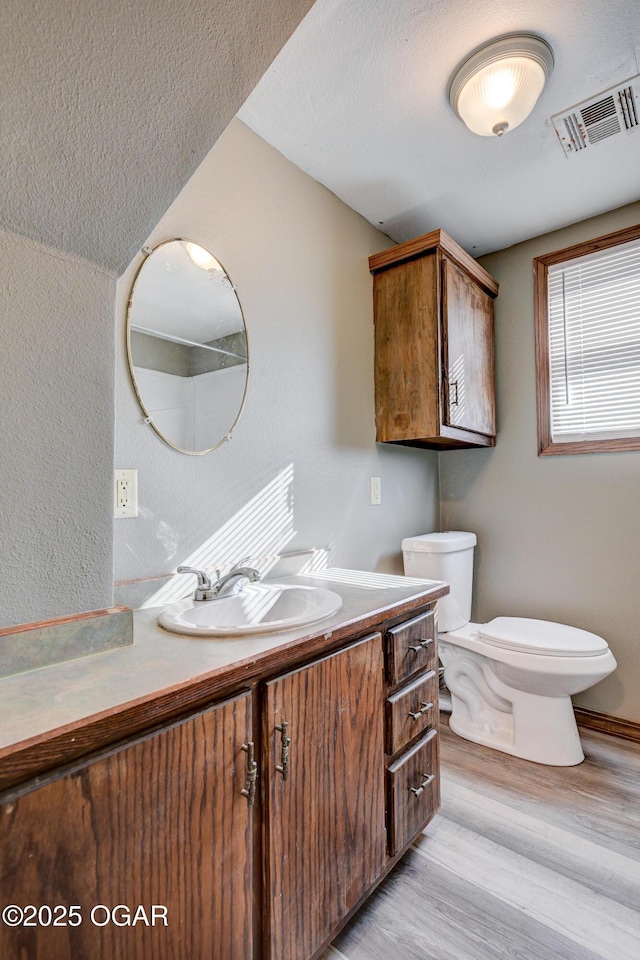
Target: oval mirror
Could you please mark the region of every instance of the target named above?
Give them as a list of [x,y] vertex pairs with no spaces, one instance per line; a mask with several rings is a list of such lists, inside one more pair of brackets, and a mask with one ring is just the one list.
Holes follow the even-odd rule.
[[134,388],[146,418],[158,435],[175,449],[188,454],[206,454],[228,439],[242,412],[248,380],[248,344],[243,314],[233,285],[220,263],[202,245],[181,239],[165,241],[153,249],[141,265],[133,284],[127,314],[127,351]]

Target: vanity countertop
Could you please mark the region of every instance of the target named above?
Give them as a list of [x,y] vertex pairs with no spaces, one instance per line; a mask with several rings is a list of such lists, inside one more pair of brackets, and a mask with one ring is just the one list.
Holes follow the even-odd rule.
[[168,714],[177,716],[205,698],[215,699],[226,691],[240,690],[273,663],[274,671],[287,667],[298,652],[301,657],[318,654],[358,630],[365,631],[388,616],[407,615],[448,592],[448,584],[390,575],[331,568],[317,573],[287,578],[284,582],[324,587],[342,595],[343,605],[334,616],[314,624],[281,632],[232,638],[179,636],[163,630],[156,622],[160,607],[141,609],[134,614],[134,641],[131,645],[31,671],[0,680],[0,787],[16,780],[12,769],[19,755],[37,753],[41,762],[32,764],[34,773],[47,766],[43,756],[49,742],[52,755],[79,756],[97,743],[86,736],[89,728],[102,724],[111,731],[101,739],[105,744],[136,728],[135,713],[144,714],[146,728],[152,725],[155,709],[160,723]]

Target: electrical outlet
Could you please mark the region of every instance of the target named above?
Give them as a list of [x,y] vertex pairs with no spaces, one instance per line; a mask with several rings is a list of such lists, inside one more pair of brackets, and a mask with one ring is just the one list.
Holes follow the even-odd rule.
[[137,470],[133,469],[115,469],[114,497],[114,518],[138,517],[137,478]]
[[370,505],[381,505],[381,477],[370,477]]

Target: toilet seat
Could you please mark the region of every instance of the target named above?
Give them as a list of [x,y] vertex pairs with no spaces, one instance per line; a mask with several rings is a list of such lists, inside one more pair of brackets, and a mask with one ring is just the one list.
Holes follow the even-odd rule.
[[548,621],[525,618],[497,617],[478,629],[478,636],[489,644],[503,649],[548,656],[571,657],[600,656],[608,650],[608,645],[604,639],[592,633],[563,624]]

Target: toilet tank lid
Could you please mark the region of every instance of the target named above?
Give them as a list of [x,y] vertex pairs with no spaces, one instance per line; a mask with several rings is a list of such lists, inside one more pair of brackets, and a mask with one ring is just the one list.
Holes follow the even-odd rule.
[[447,553],[467,549],[476,545],[478,539],[474,533],[458,531],[446,531],[441,533],[436,532],[402,539],[402,552]]
[[498,617],[480,627],[479,632],[481,638],[496,646],[506,649],[519,650],[525,653],[536,653],[551,656],[593,656],[607,652],[608,645],[602,637],[581,629],[559,623],[534,619],[522,618]]

